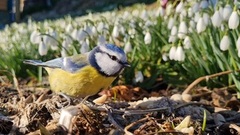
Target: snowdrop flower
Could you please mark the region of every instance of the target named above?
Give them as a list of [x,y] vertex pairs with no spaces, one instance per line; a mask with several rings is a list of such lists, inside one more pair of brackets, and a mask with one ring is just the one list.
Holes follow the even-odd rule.
[[119,29],[117,25],[114,25],[113,32],[112,30],[112,35],[115,39],[116,38],[119,36]]
[[199,11],[200,6],[198,2],[194,2],[194,3],[191,8],[193,13],[195,13]]
[[189,15],[187,16],[191,18],[193,15],[194,14],[191,7],[189,8],[188,9],[187,14]]
[[103,35],[99,35],[98,40],[98,45],[102,45],[106,44],[106,40],[104,36]]
[[77,40],[80,42],[84,40],[87,36],[87,34],[84,30],[80,29],[81,30],[78,30],[77,36]]
[[40,41],[38,49],[39,54],[42,56],[46,55],[48,51],[48,46],[42,41]]
[[231,14],[233,9],[232,8],[228,3],[224,8],[223,11],[223,20],[227,21],[227,19],[228,21]]
[[91,31],[92,29],[92,35],[95,36],[97,35],[97,28],[94,26],[93,25]]
[[210,18],[208,13],[203,13],[203,19],[206,26],[210,23],[209,22]]
[[86,34],[88,34],[90,36],[94,35],[93,34],[92,30],[90,26],[85,26],[84,30]]
[[177,40],[177,36],[175,35],[170,35],[168,41],[169,43],[173,43]]
[[170,2],[168,5],[167,3],[166,11],[166,15],[169,16],[173,11],[172,12],[173,8],[173,6]]
[[173,26],[171,30],[171,35],[175,36],[176,34],[177,36],[178,31],[177,26]]
[[169,59],[171,60],[175,60],[176,48],[175,46],[172,46],[169,52]]
[[230,40],[228,36],[226,35],[224,35],[220,42],[220,49],[223,51],[229,50],[228,49],[230,45]]
[[184,20],[182,19],[186,18],[187,14],[187,11],[184,9],[183,9],[180,14],[179,17],[180,15],[180,20]]
[[178,46],[176,50],[175,59],[175,60],[180,61],[184,61],[185,57],[185,54],[183,49],[182,46]]
[[147,20],[148,18],[148,14],[146,10],[143,10],[140,17],[144,20]]
[[139,16],[140,13],[139,10],[135,9],[132,11],[132,15],[135,16]]
[[66,28],[65,29],[66,32],[68,33],[72,32],[73,29],[72,24],[68,24]]
[[172,17],[171,17],[168,22],[168,26],[167,27],[169,30],[173,28],[175,21],[176,20]]
[[178,37],[181,39],[185,38],[186,34],[187,34],[188,30],[186,23],[187,22],[182,21],[179,26],[178,33]]
[[220,27],[222,23],[222,17],[219,10],[216,10],[212,17],[211,16],[212,23],[214,27]]
[[163,61],[168,61],[168,58],[167,53],[163,53],[162,56]]
[[191,29],[195,29],[196,25],[196,23],[192,20],[190,20],[189,24]]
[[198,22],[198,21],[201,16],[199,12],[196,12],[194,15],[194,21],[197,22]]
[[206,25],[204,21],[203,17],[200,17],[200,18],[197,23],[197,33],[201,33],[201,32],[205,31],[206,27]]
[[184,6],[184,2],[182,1],[177,5],[176,9],[176,13],[181,13],[182,9],[183,11]]
[[41,33],[36,30],[32,32],[30,36],[30,41],[34,44],[39,44],[41,41]]
[[163,7],[159,7],[156,13],[156,17],[160,16],[164,16],[165,14],[165,9]]
[[86,43],[88,42],[82,41],[80,51],[81,54],[85,53],[89,51],[89,45]]
[[240,50],[240,37],[239,35],[237,42],[236,41],[236,46],[237,50]]
[[124,48],[124,52],[127,53],[131,52],[132,50],[132,46],[130,42],[129,41],[125,44]]
[[144,40],[145,44],[150,44],[152,40],[152,38],[150,32],[147,32],[145,35]]
[[208,1],[206,0],[202,0],[200,3],[200,8],[204,9],[208,7],[209,5]]
[[239,16],[237,12],[238,11],[233,11],[229,18],[228,25],[230,29],[236,29],[239,25]]
[[74,28],[71,34],[71,37],[76,40],[77,40],[78,35],[78,31],[75,27],[75,30]]
[[186,36],[183,42],[184,48],[184,49],[188,49],[191,48],[192,44],[189,36]]
[[101,33],[103,31],[104,27],[105,27],[103,22],[99,22],[97,26],[97,31]]
[[144,79],[143,75],[141,71],[138,71],[135,75],[135,77],[134,82],[137,83],[142,83]]

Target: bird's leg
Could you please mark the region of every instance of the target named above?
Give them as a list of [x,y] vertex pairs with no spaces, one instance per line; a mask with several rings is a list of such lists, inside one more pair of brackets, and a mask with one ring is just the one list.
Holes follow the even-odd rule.
[[91,96],[89,95],[85,97],[84,97],[80,103],[81,104],[82,104]]
[[68,105],[67,103],[67,106],[70,106],[72,102],[71,98],[65,94],[61,92],[59,94],[64,97],[67,101]]

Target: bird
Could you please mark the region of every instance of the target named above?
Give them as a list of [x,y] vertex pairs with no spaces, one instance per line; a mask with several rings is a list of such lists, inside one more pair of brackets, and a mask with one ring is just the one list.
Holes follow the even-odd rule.
[[48,74],[48,78],[51,90],[56,93],[60,93],[71,97],[84,98],[82,97],[92,96],[96,94],[100,91],[109,87],[116,78],[126,67],[131,67],[127,60],[127,57],[124,51],[119,47],[113,44],[102,44],[104,45],[99,45],[95,47],[90,51],[86,53],[82,54],[77,54],[72,56],[62,57],[57,58],[44,62],[37,60],[24,60],[23,63],[32,65],[37,66],[41,66],[45,68]]

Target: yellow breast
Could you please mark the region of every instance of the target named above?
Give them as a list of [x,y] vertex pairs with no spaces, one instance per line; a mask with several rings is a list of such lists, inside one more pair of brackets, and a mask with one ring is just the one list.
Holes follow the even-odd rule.
[[86,66],[81,69],[75,73],[71,73],[57,68],[53,69],[49,68],[45,68],[47,71],[49,75],[49,82],[52,90],[56,92],[61,92],[67,95],[77,97],[84,97],[89,95],[93,95],[97,93],[102,89],[109,87],[116,77],[106,77],[98,73],[98,71],[94,68],[90,66]]

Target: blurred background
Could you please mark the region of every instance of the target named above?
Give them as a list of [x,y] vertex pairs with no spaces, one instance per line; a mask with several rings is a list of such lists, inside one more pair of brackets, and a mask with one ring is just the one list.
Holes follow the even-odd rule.
[[117,0],[102,0],[98,1],[92,0],[0,0],[0,28],[2,28],[7,24],[14,22],[19,22],[26,21],[29,17],[33,19],[33,20],[40,21],[46,19],[54,19],[68,15],[75,16],[80,16],[90,12],[92,13],[106,11],[116,9],[121,9],[122,7],[129,6],[136,3],[142,3],[149,4],[154,2],[157,0],[129,0],[125,1]]

